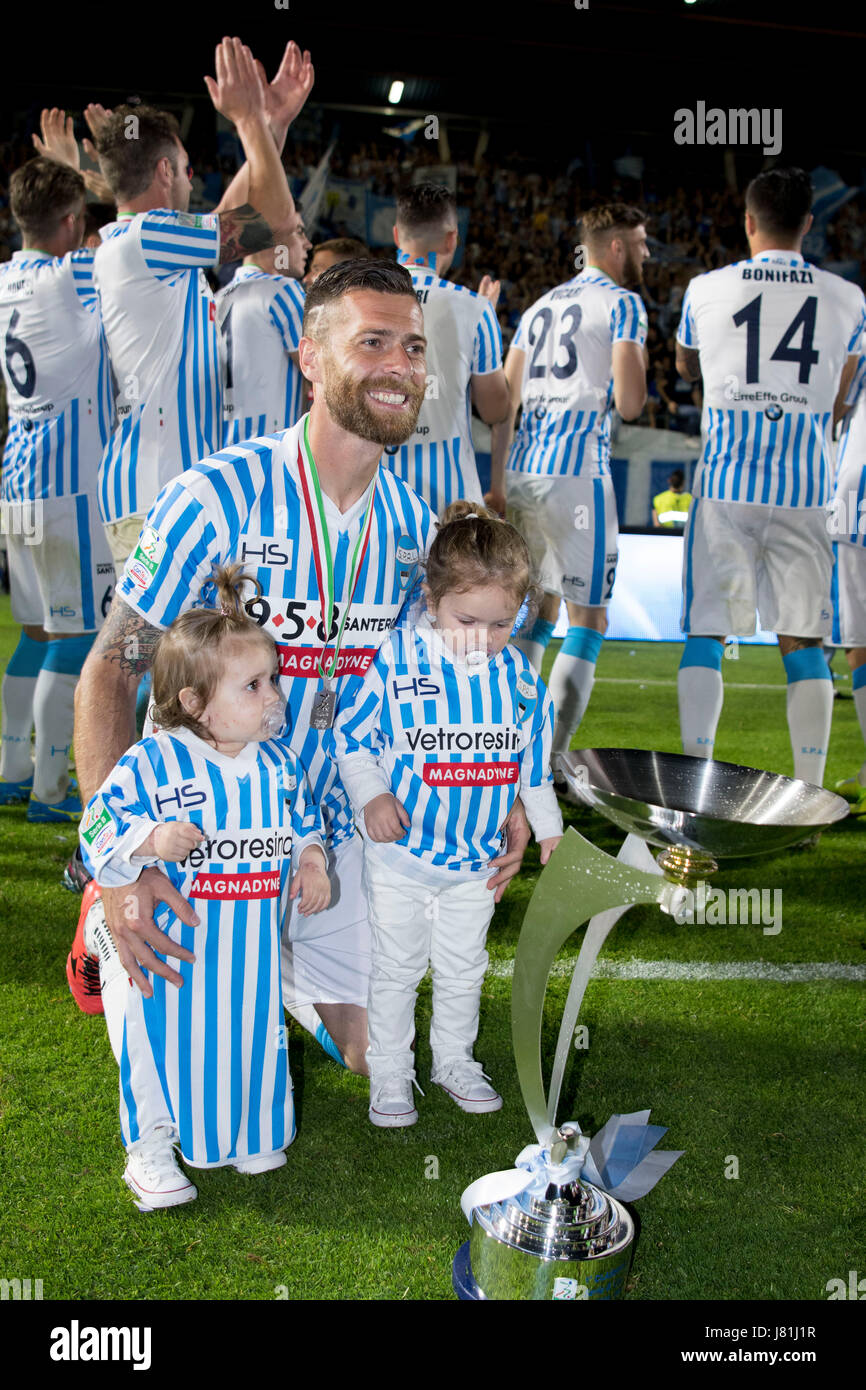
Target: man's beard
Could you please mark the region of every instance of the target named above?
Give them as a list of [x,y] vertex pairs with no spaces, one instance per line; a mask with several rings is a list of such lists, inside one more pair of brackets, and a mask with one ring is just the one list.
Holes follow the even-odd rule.
[[[418,417],[425,394],[424,389],[413,382],[396,384],[393,378],[369,379],[359,382],[335,369],[329,375],[324,387],[325,404],[334,422],[348,432],[368,441],[387,446],[399,445],[409,439],[416,427]],[[408,398],[405,413],[390,415],[377,415],[365,397],[372,390],[403,394]]]
[[622,274],[622,287],[632,290],[637,290],[642,284],[642,261],[628,249],[627,252]]

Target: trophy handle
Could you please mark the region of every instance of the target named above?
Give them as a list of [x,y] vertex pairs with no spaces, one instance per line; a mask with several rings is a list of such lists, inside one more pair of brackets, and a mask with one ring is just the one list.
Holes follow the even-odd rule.
[[[548,1123],[556,1129],[556,1114],[566,1067],[571,1054],[571,1044],[582,1001],[597,958],[608,935],[630,905],[623,905],[598,914],[592,918],[587,925],[574,971],[562,1019],[551,1075],[547,1112]],[[616,857],[619,862],[655,875],[663,874],[645,841],[633,834],[628,834]]]
[[[572,933],[585,922],[618,909],[606,929],[603,924],[594,933],[582,963],[579,955],[575,976],[580,969],[580,979],[571,987],[578,1004],[573,1011],[575,1019],[593,963],[608,932],[626,909],[639,902],[663,902],[672,888],[654,864],[652,873],[629,865],[622,849],[619,861],[594,846],[570,826],[540,877],[528,907],[517,944],[512,991],[512,1038],[518,1077],[529,1118],[540,1144],[546,1145],[555,1131],[554,1117],[566,1060],[561,1061],[555,1097],[552,1084],[550,1108],[545,1095],[541,1059],[541,1033],[547,981],[556,953]],[[568,1048],[573,1021],[564,1042],[561,1028],[557,1056]]]

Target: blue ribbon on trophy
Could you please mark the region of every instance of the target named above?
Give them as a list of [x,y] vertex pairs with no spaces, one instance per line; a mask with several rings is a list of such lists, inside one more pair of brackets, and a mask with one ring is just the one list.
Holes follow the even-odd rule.
[[685,1151],[652,1151],[667,1131],[666,1127],[648,1124],[649,1110],[624,1114],[613,1114],[592,1139],[584,1135],[575,1121],[561,1126],[561,1132],[570,1134],[569,1148],[560,1162],[554,1162],[553,1145],[527,1145],[517,1157],[514,1168],[485,1175],[468,1186],[461,1196],[461,1207],[471,1226],[475,1208],[504,1201],[522,1193],[543,1200],[551,1183],[561,1188],[582,1179],[620,1201],[634,1201],[650,1191]]

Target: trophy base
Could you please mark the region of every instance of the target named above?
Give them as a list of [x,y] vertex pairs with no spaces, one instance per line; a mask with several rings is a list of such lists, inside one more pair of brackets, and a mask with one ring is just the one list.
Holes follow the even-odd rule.
[[715,858],[708,852],[677,844],[664,850],[657,857],[657,861],[668,879],[683,886],[692,887],[700,881],[705,880],[717,871],[719,866]]

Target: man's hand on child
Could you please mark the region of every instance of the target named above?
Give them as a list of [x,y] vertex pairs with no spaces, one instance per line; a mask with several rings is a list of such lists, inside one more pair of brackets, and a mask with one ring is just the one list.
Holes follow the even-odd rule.
[[383,793],[370,801],[363,809],[363,813],[366,829],[370,839],[376,842],[394,842],[402,839],[411,823],[410,818],[404,807],[392,793]]
[[297,909],[301,915],[311,915],[328,908],[331,898],[331,886],[323,853],[316,846],[311,846],[301,854],[298,869],[294,876],[289,896],[293,900],[300,894],[301,901]]
[[562,836],[555,836],[543,839],[539,841],[540,855],[540,861],[542,866],[546,865],[554,851],[560,842]]
[[156,857],[164,862],[182,862],[192,849],[205,838],[201,829],[192,822],[166,822],[156,827],[138,848],[134,857]]

